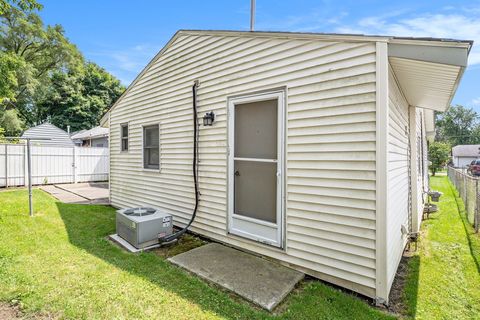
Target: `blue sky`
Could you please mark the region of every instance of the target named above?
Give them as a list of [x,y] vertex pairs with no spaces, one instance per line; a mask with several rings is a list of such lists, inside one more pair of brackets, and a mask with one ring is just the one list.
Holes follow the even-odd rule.
[[[39,0],[45,7],[40,13],[46,24],[62,24],[69,39],[76,44],[86,57],[100,65],[119,78],[127,86],[141,70],[178,29],[202,29],[249,30],[250,0],[200,0],[193,1],[139,0],[135,1],[119,0],[97,0],[67,1]],[[412,36],[427,36],[474,40],[476,44],[470,54],[469,65],[452,103],[475,108],[480,113],[480,0],[460,1],[439,1],[405,0],[400,2],[368,0],[364,1],[342,0],[291,0],[287,1],[257,0],[256,30],[271,31],[328,32]]]

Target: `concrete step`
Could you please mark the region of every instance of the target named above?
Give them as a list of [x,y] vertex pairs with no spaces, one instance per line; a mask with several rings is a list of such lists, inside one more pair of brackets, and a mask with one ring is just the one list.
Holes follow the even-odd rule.
[[211,243],[178,255],[168,259],[173,263],[207,280],[219,285],[260,306],[265,309],[271,311],[286,297],[299,281],[303,279],[304,274],[268,260],[216,243]]

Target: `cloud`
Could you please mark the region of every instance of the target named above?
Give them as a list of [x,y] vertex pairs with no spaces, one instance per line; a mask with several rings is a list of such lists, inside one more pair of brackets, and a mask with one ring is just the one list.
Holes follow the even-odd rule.
[[362,16],[354,18],[356,12],[339,11],[331,5],[317,9],[313,9],[304,15],[291,15],[282,19],[266,16],[258,18],[257,30],[284,30],[302,32],[329,32],[355,34],[361,34],[416,37],[428,37],[470,40],[474,40],[475,44],[469,56],[469,65],[480,65],[480,7],[474,6],[446,6],[433,9],[424,13],[417,12],[410,8],[399,8],[391,9],[385,8],[385,14],[379,13],[369,16]]
[[314,9],[305,14],[297,15],[291,15],[284,17],[275,17],[260,15],[256,18],[256,30],[265,31],[272,31],[276,30],[298,32],[325,32],[325,28],[331,28],[332,24],[334,27],[343,22],[341,21],[348,16],[348,11],[334,11],[324,7],[321,9]]
[[480,43],[480,13],[467,14],[459,9],[458,12],[453,14],[429,13],[394,19],[374,16],[361,18],[355,23],[338,27],[336,31],[342,33],[351,33],[374,34],[402,36],[429,37],[459,39],[474,40],[476,42],[469,56],[469,62],[471,65],[480,64],[480,48],[477,43]]
[[[411,9],[385,9],[386,13],[357,17],[355,12],[349,12],[345,10],[339,10],[335,2],[331,2],[324,0],[321,8],[313,9],[305,14],[293,15],[279,18],[259,10],[256,25],[256,30],[278,30],[300,32],[330,32],[354,34],[362,34],[445,38],[474,40],[475,42],[469,57],[470,70],[480,68],[480,7],[455,7],[449,6],[441,7],[434,11],[421,13],[415,12]],[[142,43],[119,49],[105,48],[90,55],[100,64],[120,79],[124,85],[128,85],[150,60],[161,49],[161,45]],[[249,13],[248,7],[242,7],[239,11]]]
[[471,104],[475,106],[480,106],[480,97],[474,99],[472,99]]
[[94,57],[96,61],[119,79],[124,85],[128,85],[136,76],[148,63],[160,49],[158,45],[142,44],[139,44],[121,49],[104,49],[88,55]]

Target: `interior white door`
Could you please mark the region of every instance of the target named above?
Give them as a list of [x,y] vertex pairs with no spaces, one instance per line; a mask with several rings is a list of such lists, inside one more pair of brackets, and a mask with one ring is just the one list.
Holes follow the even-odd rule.
[[229,199],[228,212],[230,233],[277,247],[282,247],[283,205],[283,125],[284,95],[283,91],[275,92],[235,98],[229,100]]

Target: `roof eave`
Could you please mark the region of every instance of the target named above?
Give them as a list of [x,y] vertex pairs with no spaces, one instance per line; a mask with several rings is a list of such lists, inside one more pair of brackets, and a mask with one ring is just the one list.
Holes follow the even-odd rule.
[[[101,118],[100,125],[106,127],[108,126],[110,112],[115,108],[131,89],[145,73],[155,62],[171,45],[179,36],[185,34],[202,35],[204,34],[230,36],[238,35],[247,36],[284,38],[309,39],[326,40],[383,42],[403,44],[413,43],[417,45],[429,45],[455,47],[461,47],[468,48],[469,52],[473,42],[469,40],[464,41],[460,40],[432,38],[412,38],[374,35],[350,34],[320,33],[277,32],[263,31],[241,31],[219,30],[198,30],[180,29],[175,33],[165,45],[143,69],[131,83],[123,93]],[[455,86],[458,86],[459,78]]]

